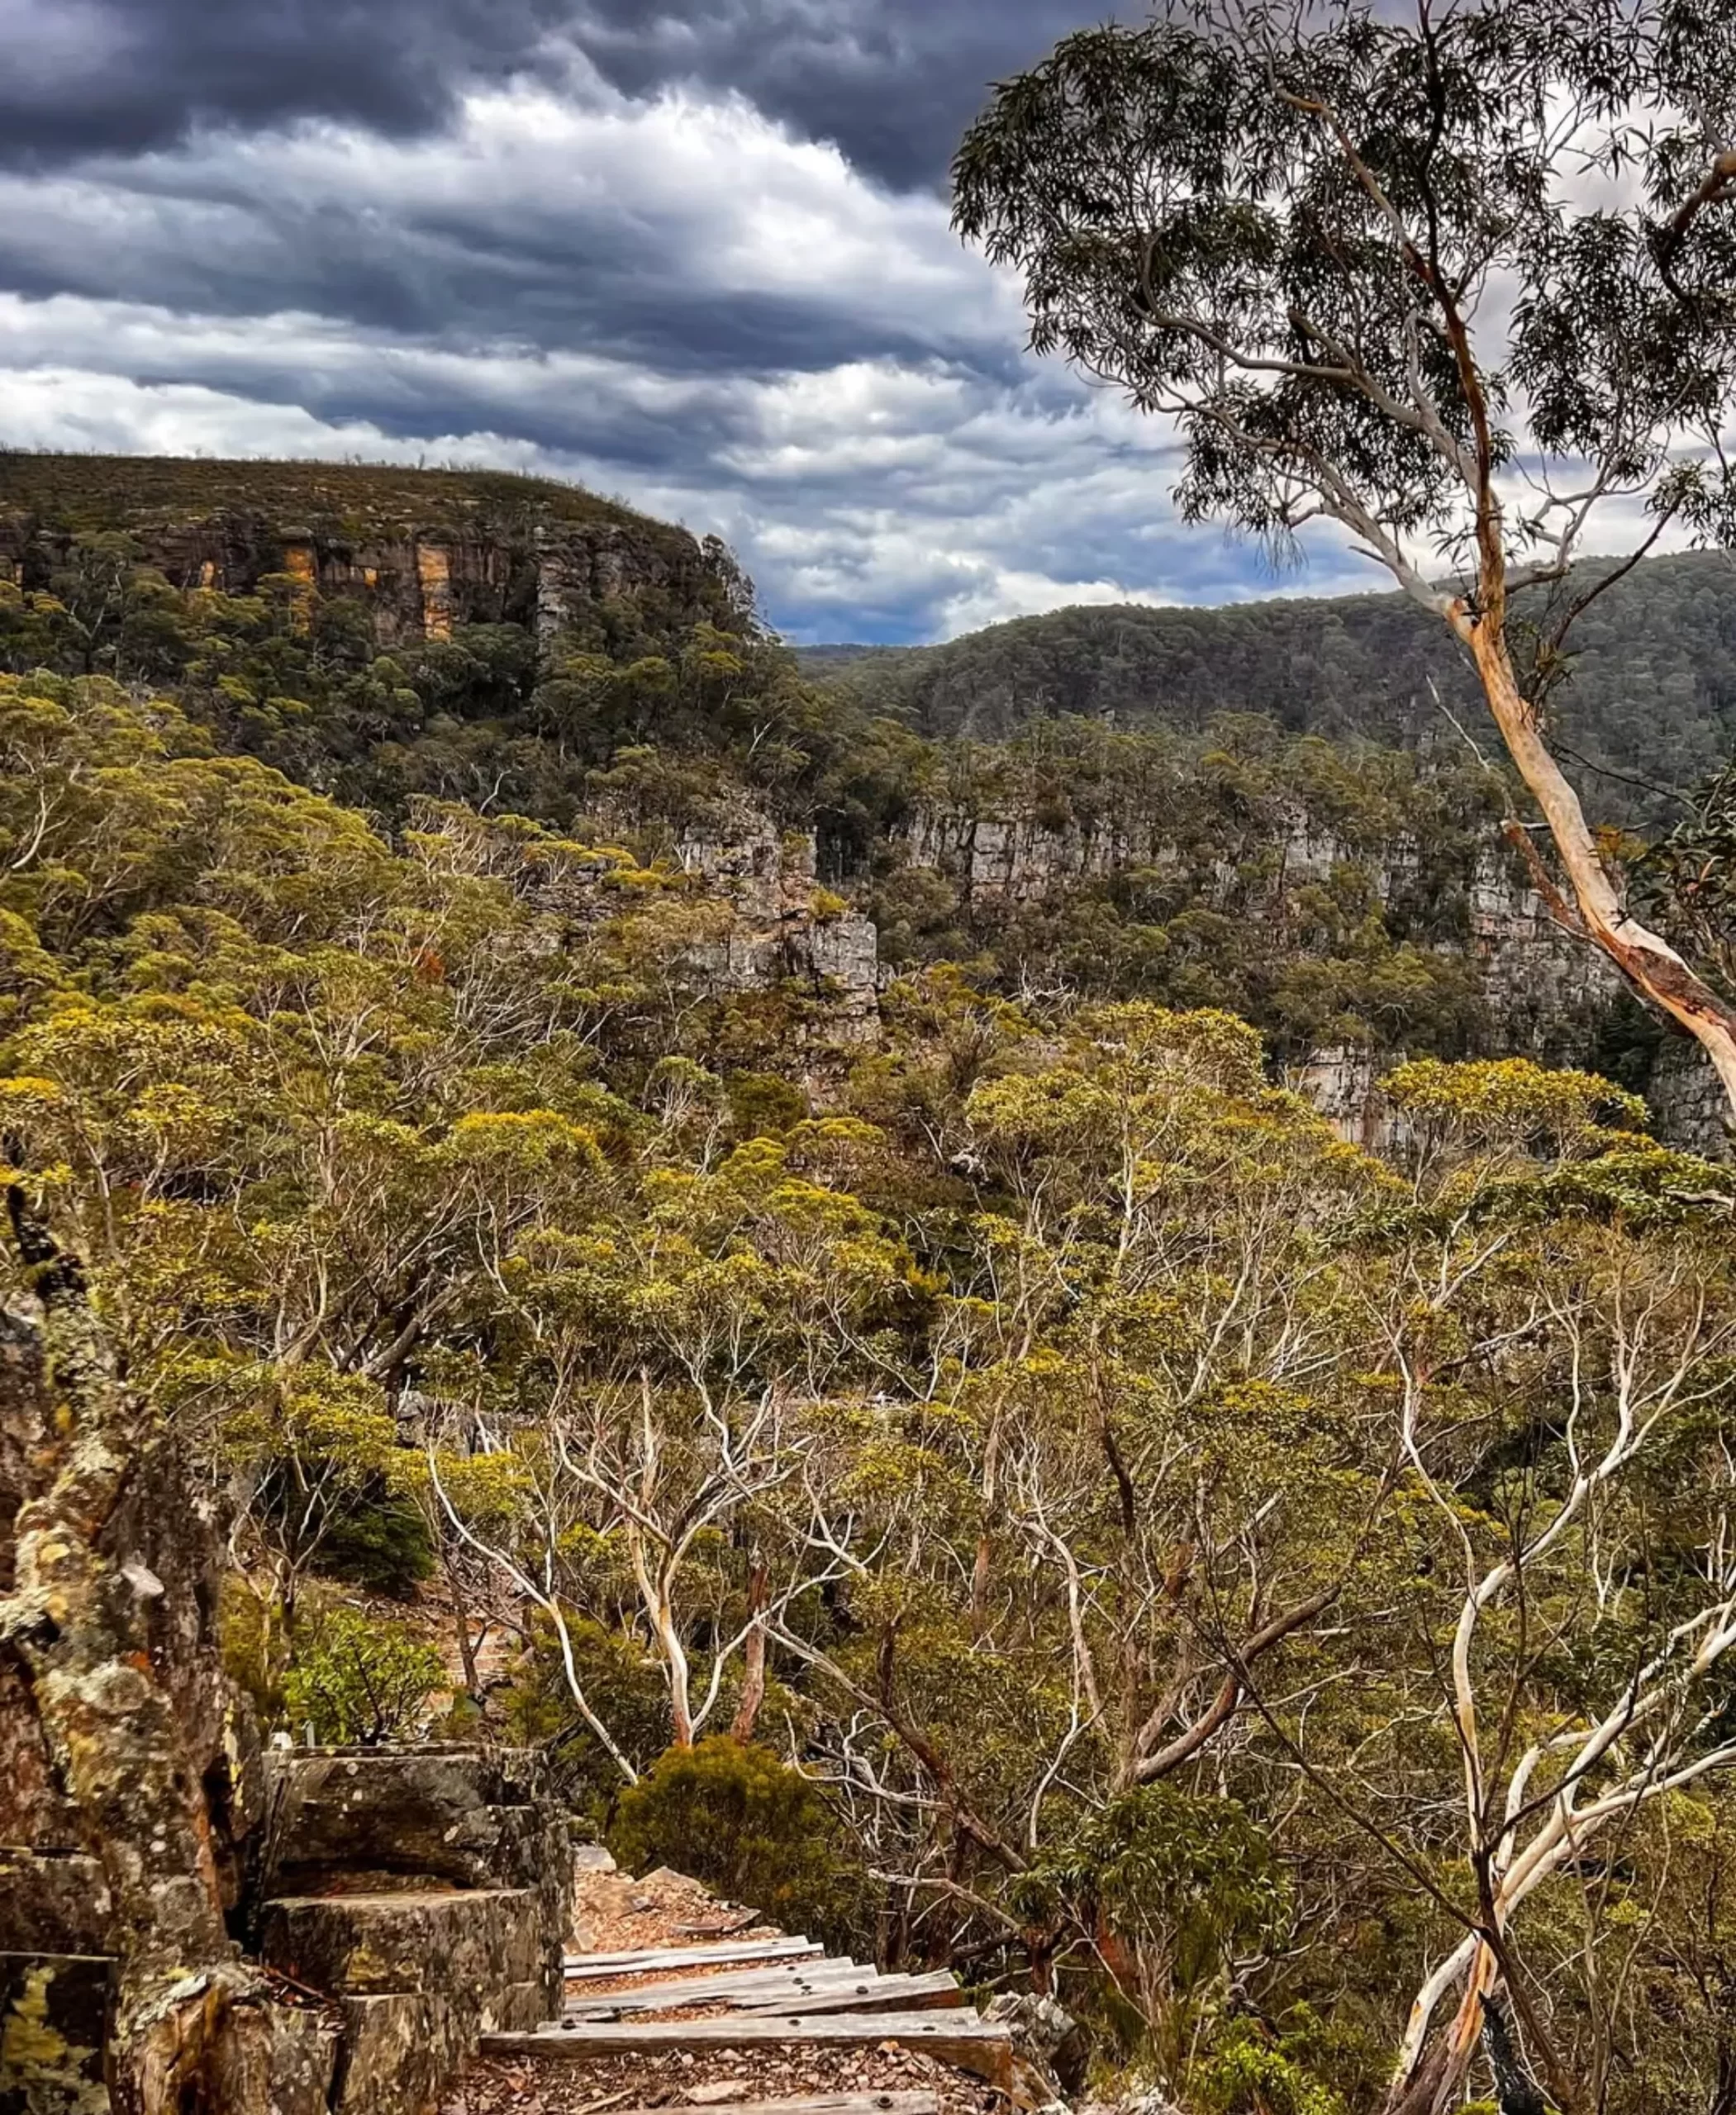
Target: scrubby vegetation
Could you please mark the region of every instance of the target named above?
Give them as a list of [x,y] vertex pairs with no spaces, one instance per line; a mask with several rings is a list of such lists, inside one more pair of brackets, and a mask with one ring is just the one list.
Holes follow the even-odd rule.
[[[131,467],[106,478],[135,529],[73,530],[30,544],[19,580],[0,582],[0,668],[107,678],[169,701],[213,752],[252,758],[401,829],[429,801],[522,816],[568,838],[625,849],[620,887],[669,856],[683,834],[727,838],[752,816],[817,834],[820,908],[858,903],[877,923],[882,960],[901,972],[959,960],[1003,995],[1047,988],[1231,1009],[1257,1022],[1287,1063],[1334,1049],[1583,1056],[1640,1069],[1646,1038],[1631,1021],[1606,1033],[1599,999],[1544,1015],[1523,989],[1491,996],[1472,948],[1474,899],[1515,886],[1497,826],[1511,787],[1453,735],[1419,749],[1402,725],[1382,746],[1370,663],[1301,653],[1296,628],[1374,612],[1362,652],[1381,655],[1387,604],[1272,605],[1255,612],[1074,612],[977,635],[919,663],[1011,688],[1021,701],[1004,741],[921,732],[958,718],[921,702],[901,673],[870,656],[819,681],[756,622],[746,586],[720,553],[683,574],[692,592],[628,585],[540,640],[526,609],[433,636],[383,628],[363,589],[326,593],[267,554],[244,591],[174,584],[152,556],[150,518],[189,520],[220,490],[253,491],[259,549],[273,543],[267,505],[307,511],[328,476],[354,500],[354,531],[459,517],[522,541],[545,494],[533,482],[443,474],[425,497],[413,474],[315,466],[265,467],[195,464]],[[1576,682],[1672,702],[1648,723],[1653,768],[1664,728],[1686,769],[1718,735],[1717,647],[1736,602],[1688,561],[1667,561],[1645,574],[1657,655],[1686,655],[1699,673],[1681,697],[1674,677],[1592,654]],[[18,523],[78,520],[83,486],[58,498],[59,459],[5,459]],[[1681,856],[1660,872],[1660,919],[1706,956],[1705,888],[1689,904]],[[996,829],[1021,834],[1017,886],[973,886],[973,848]],[[1067,681],[1005,673],[1002,649],[1029,638]],[[1310,668],[1338,703],[1294,709],[1293,691]],[[1140,649],[1174,635],[1192,642],[1181,661]],[[1112,621],[1126,650],[1096,666]],[[499,514],[515,493],[532,513]]]
[[[1469,668],[1442,650],[1438,624],[1401,594],[1370,594],[1329,598],[1296,596],[1210,609],[1081,606],[1004,623],[933,648],[809,650],[803,664],[851,696],[873,700],[928,736],[999,742],[1044,717],[1077,715],[1130,730],[1154,726],[1199,731],[1217,714],[1258,709],[1291,731],[1463,754],[1465,730],[1482,740],[1480,701]],[[1736,738],[1736,582],[1729,554],[1716,551],[1657,559],[1609,590],[1581,619],[1572,674],[1552,702],[1552,719],[1595,811],[1605,819],[1671,816],[1667,790],[1695,787],[1720,768]],[[1593,558],[1583,568],[1587,582],[1611,568]]]
[[401,468],[380,463],[220,459],[66,454],[0,448],[0,513],[83,535],[207,522],[224,516],[263,522],[273,531],[324,530],[358,537],[402,535],[418,527],[466,528],[484,535],[545,520],[630,523],[664,537],[679,534],[622,505],[559,481],[488,469]]
[[[453,1709],[482,1737],[537,1738],[565,1766],[573,1799],[635,1847],[873,1933],[888,1956],[1052,1982],[1126,2060],[1161,2069],[1201,2107],[1366,2108],[1391,2069],[1412,1999],[1498,1903],[1510,1969],[1563,2065],[1598,2070],[1610,2110],[1697,2109],[1731,2067],[1728,1649],[1736,1633],[1726,1423],[1736,1363],[1735,1176],[1655,1145],[1633,1098],[1587,1072],[1421,1059],[1392,1079],[1393,1150],[1371,1157],[1268,1081],[1258,1032],[1222,1009],[1013,988],[998,967],[910,959],[872,1046],[805,1041],[824,999],[707,984],[694,948],[718,912],[656,855],[665,780],[773,697],[813,698],[763,645],[768,675],[709,707],[701,676],[681,742],[612,749],[605,772],[641,801],[635,843],[602,846],[416,790],[374,817],[250,755],[184,670],[172,699],[95,675],[0,681],[0,1091],[7,1179],[83,1258],[129,1383],[173,1416],[203,1476],[238,1496],[231,1652],[269,1722],[371,1739]],[[1407,786],[1263,735],[1218,764],[1257,819],[1261,771],[1312,772],[1341,814]],[[507,1673],[477,1670],[474,1613],[507,1580],[520,1635]],[[407,1597],[391,1617],[349,1614],[355,1580]],[[853,767],[816,739],[782,787]]]

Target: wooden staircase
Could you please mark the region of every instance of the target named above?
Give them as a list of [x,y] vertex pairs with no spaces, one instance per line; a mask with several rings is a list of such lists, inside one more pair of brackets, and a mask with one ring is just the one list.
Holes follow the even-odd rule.
[[[951,1972],[882,1975],[873,1965],[831,1956],[802,1937],[568,1956],[563,2017],[529,2032],[488,2033],[481,2039],[482,2056],[563,2061],[765,2051],[882,2049],[888,2044],[939,2060],[1010,2092],[1015,2075],[1010,2030],[977,2017]],[[868,2093],[724,2104],[718,2115],[939,2115],[935,2094]]]

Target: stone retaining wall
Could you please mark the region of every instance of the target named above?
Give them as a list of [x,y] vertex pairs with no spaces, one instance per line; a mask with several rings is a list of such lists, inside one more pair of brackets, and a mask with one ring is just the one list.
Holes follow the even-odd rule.
[[[573,1856],[565,1813],[549,1798],[536,1757],[521,1752],[439,1747],[415,1750],[271,1750],[264,1758],[264,1823],[254,1833],[235,1921],[245,1947],[306,1996],[305,2064],[293,2094],[269,2089],[259,2103],[308,2115],[424,2115],[484,2032],[526,2031],[559,2014],[572,1902]],[[71,1850],[0,1850],[0,2115],[107,2115],[102,2051],[110,2016],[113,1965],[100,1866]]]

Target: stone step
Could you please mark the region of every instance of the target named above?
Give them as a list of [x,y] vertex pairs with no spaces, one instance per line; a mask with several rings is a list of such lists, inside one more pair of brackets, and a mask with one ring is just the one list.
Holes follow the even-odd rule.
[[738,1942],[687,1948],[656,1948],[620,1952],[569,1955],[565,1961],[565,1975],[569,1981],[594,1979],[645,1971],[817,1957],[824,1953],[820,1945],[800,1936],[768,1940]]
[[542,1967],[537,1894],[531,1889],[435,1889],[278,1899],[266,1904],[261,1927],[261,1956],[267,1964],[326,1994],[371,1994],[418,1991],[434,1984],[493,1990],[537,1980]]
[[878,1981],[878,1970],[849,1961],[823,1959],[709,1975],[702,1971],[617,1990],[593,1992],[585,1986],[565,2001],[564,2016],[603,2018],[683,2005],[727,2002],[786,2006],[823,1990]]
[[1012,2047],[1010,2031],[1004,2024],[986,2022],[973,2012],[835,2013],[775,2018],[743,2016],[697,2021],[630,2020],[612,2023],[577,2022],[545,2027],[530,2033],[497,2033],[483,2036],[481,2051],[486,2055],[576,2060],[615,2056],[649,2056],[671,2051],[699,2053],[792,2047],[874,2048],[889,2041],[973,2072],[1005,2089],[1011,2079]]

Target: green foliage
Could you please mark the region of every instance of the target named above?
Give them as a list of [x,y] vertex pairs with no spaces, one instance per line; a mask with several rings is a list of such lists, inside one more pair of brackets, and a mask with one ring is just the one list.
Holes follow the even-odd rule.
[[1079,1822],[1070,1837],[1049,1846],[1012,1890],[1013,1906],[1034,1922],[1053,1923],[1063,1913],[1087,1932],[1113,1932],[1123,1942],[1162,1954],[1167,1975],[1182,1993],[1218,1975],[1234,1951],[1281,1945],[1291,1906],[1285,1880],[1264,1832],[1232,1801],[1192,1794],[1160,1783],[1127,1792]]
[[[1263,715],[1280,730],[1317,737],[1348,758],[1359,740],[1420,752],[1435,769],[1456,770],[1455,735],[1434,697],[1470,725],[1482,706],[1472,670],[1442,650],[1438,622],[1399,594],[1294,597],[1207,608],[1086,606],[1011,620],[935,646],[864,650],[837,660],[824,648],[801,654],[803,665],[844,694],[903,718],[930,739],[1002,743],[1028,735],[1032,722],[1078,718],[1130,731],[1200,736],[1218,715]],[[1590,766],[1581,790],[1594,815],[1654,825],[1675,815],[1674,806],[1610,773],[1630,774],[1655,787],[1691,787],[1721,768],[1736,733],[1736,606],[1727,561],[1718,555],[1687,554],[1651,561],[1599,599],[1579,622],[1572,673],[1552,702],[1555,725]]]
[[767,1749],[718,1735],[688,1750],[672,1749],[622,1798],[610,1842],[616,1860],[635,1871],[661,1863],[698,1879],[729,1899],[750,1904],[787,1929],[842,1934],[862,1908],[845,1840],[815,1784]]
[[[171,1420],[201,1485],[237,1501],[223,1650],[269,1718],[365,1739],[416,1724],[445,1680],[418,1633],[345,1606],[336,1577],[402,1593],[437,1559],[449,1671],[472,1650],[478,1733],[543,1748],[572,1804],[634,1859],[667,1859],[791,1923],[1015,1984],[1034,1965],[1205,2110],[1317,2114],[1377,2103],[1416,1984],[1463,1932],[1415,1875],[1474,1918],[1461,1741],[1443,1702],[1467,1576],[1490,1577],[1467,1660],[1496,1812],[1516,1757],[1537,1742],[1522,1834],[1558,1811],[1567,1748],[1652,1664],[1669,1671],[1648,1732],[1699,1767],[1730,1726],[1722,1662],[1693,1665],[1726,1570],[1735,1304],[1729,1172],[1652,1143],[1632,1097],[1598,1076],[1504,1056],[1464,954],[1492,809],[1482,772],[1229,715],[1187,733],[1049,721],[1001,748],[930,744],[801,682],[721,574],[711,601],[647,592],[598,606],[534,666],[499,612],[385,653],[364,606],[268,568],[245,595],[170,587],[132,519],[90,524],[62,579],[0,595],[0,634],[60,672],[0,679],[0,1127],[9,1168],[83,1258],[130,1385]],[[1610,2063],[1610,2115],[1681,2115],[1706,2101],[1729,2051],[1729,1780],[1690,1774],[1528,1896],[1508,1930],[1572,2065]],[[802,833],[775,880],[779,930],[841,917],[806,863],[881,910],[898,965],[871,1043],[834,1042],[823,992],[733,987],[743,922],[687,870],[695,839],[730,848],[744,807]],[[1274,1071],[1332,1041],[1415,1053],[1389,1080],[1395,1137],[1378,1154],[1345,1143]],[[1002,893],[971,881],[998,822],[1020,829],[1049,883]],[[975,833],[918,868],[898,829],[925,802],[924,828]],[[502,1674],[495,1591],[510,1570],[524,1647]],[[1586,1804],[1627,1766],[1619,1742],[1588,1773]],[[1600,2012],[1612,1963],[1643,2004]]]
[[375,1746],[402,1736],[412,1728],[428,1699],[445,1685],[446,1675],[438,1650],[404,1627],[341,1604],[321,1609],[301,1629],[283,1683],[283,1709],[292,1726],[312,1725],[316,1740],[329,1744]]
[[392,1496],[382,1480],[374,1489],[359,1494],[326,1530],[319,1548],[318,1565],[321,1573],[392,1597],[408,1598],[416,1583],[428,1577],[435,1565],[429,1527],[420,1511],[403,1498]]
[[1196,2075],[1202,2107],[1217,2115],[1345,2115],[1346,2103],[1337,2092],[1313,2076],[1281,2044],[1252,2022],[1235,2022],[1219,2037],[1211,2055]]
[[[611,1827],[623,1789],[620,1770],[602,1751],[574,1709],[552,1627],[545,1621],[533,1625],[526,1648],[516,1659],[498,1704],[504,1734],[513,1744],[537,1747],[546,1756],[553,1780],[567,1802],[599,1836]],[[668,1745],[668,1717],[667,1690],[654,1661],[635,1640],[602,1622],[583,1618],[569,1623],[569,1641],[583,1690],[636,1770],[649,1771]]]

